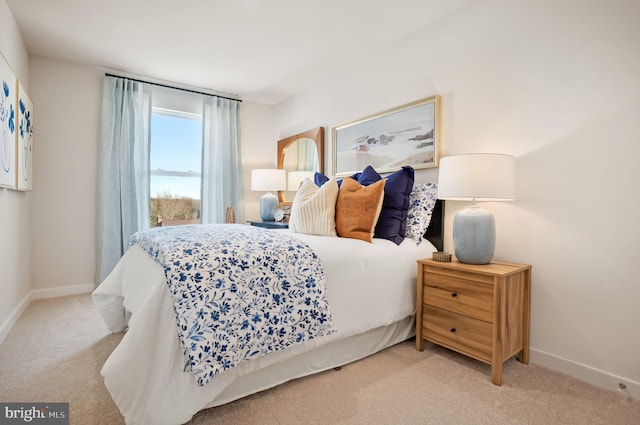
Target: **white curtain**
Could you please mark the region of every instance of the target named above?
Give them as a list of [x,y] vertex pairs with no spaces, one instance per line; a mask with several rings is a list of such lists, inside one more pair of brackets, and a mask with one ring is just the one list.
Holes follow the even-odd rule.
[[97,282],[101,283],[129,247],[129,237],[137,231],[147,229],[150,221],[149,154],[151,102],[151,91],[147,84],[117,77],[105,76],[103,86],[102,119],[98,163],[98,226],[97,231],[98,247]]
[[240,102],[220,97],[208,97],[204,99],[203,122],[203,141],[202,192],[201,196],[202,204],[202,223],[225,223],[226,208],[233,207],[235,214],[236,222],[244,222],[243,195],[244,191],[241,158],[241,151],[239,130]]

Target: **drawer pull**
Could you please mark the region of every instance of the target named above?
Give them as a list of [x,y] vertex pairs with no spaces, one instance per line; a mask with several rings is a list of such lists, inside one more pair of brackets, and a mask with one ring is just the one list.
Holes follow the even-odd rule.
[[456,332],[456,328],[454,327],[455,328],[451,328],[450,331],[451,333],[455,333]]
[[451,295],[451,296],[455,298],[455,296],[456,298],[458,294],[456,292],[452,292]]

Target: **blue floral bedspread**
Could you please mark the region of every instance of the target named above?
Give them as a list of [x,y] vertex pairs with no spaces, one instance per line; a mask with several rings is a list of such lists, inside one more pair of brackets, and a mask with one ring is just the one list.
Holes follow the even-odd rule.
[[158,228],[136,233],[130,239],[131,245],[138,244],[152,256],[164,268],[177,320],[179,337],[190,369],[195,374],[198,385],[203,386],[218,374],[243,362],[314,338],[335,332],[328,302],[325,293],[325,277],[319,259],[307,244],[283,232],[266,230],[244,225],[218,225],[212,224]]

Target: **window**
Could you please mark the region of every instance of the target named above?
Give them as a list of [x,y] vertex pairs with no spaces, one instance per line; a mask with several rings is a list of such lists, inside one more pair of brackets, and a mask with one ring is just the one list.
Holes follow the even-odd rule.
[[202,155],[202,121],[201,114],[189,112],[166,109],[154,106],[152,110],[151,123],[150,164],[150,223],[150,227],[199,223],[201,215],[201,177]]
[[[102,132],[99,143],[97,236],[99,253],[96,280],[101,283],[123,255],[129,236],[150,226],[157,226],[159,215],[163,226],[167,223],[160,202],[164,192],[175,198],[191,198],[191,209],[174,215],[172,220],[184,220],[188,222],[223,223],[227,206],[233,206],[242,221],[243,187],[240,154],[239,124],[240,101],[173,88],[163,85],[122,78],[106,74],[103,83],[103,95],[102,122],[106,130]],[[168,184],[171,180],[183,183],[176,186]],[[123,102],[132,107],[122,108]],[[151,213],[152,201],[154,210],[153,217]]]

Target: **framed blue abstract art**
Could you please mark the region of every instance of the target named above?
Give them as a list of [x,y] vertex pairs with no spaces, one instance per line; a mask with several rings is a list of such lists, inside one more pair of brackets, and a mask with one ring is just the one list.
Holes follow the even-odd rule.
[[4,56],[0,55],[0,131],[0,187],[4,187],[13,189],[17,189],[16,178],[17,180],[16,157],[16,132],[17,110],[16,105],[17,97],[16,93],[17,83],[16,78],[10,67],[6,61]]
[[33,186],[33,137],[34,133],[33,120],[33,103],[20,83],[19,82],[18,95],[18,111],[17,134],[17,189],[23,191],[32,190]]

